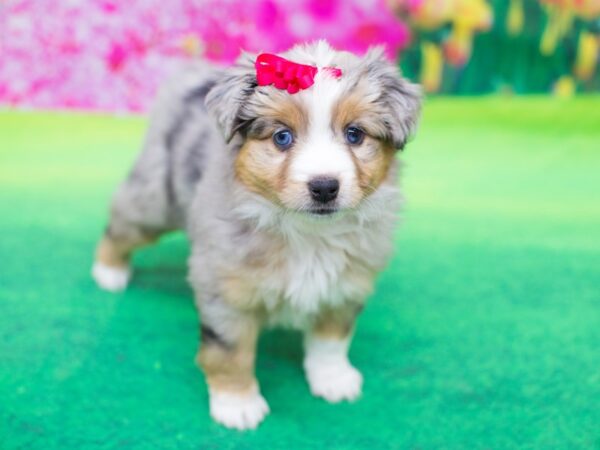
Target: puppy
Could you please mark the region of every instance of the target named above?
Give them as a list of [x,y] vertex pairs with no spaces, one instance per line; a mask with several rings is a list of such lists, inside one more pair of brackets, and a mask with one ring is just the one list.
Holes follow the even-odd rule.
[[221,69],[202,63],[179,75],[161,91],[152,113],[144,147],[129,175],[113,197],[109,223],[98,245],[92,273],[99,286],[111,291],[124,290],[131,276],[129,261],[133,251],[171,230],[184,229],[193,243],[188,271],[201,321],[201,345],[197,358],[207,380],[211,416],[224,426],[240,429],[255,428],[269,411],[254,374],[256,341],[262,327],[273,325],[293,326],[304,331],[304,369],[312,394],[331,402],[356,399],[361,393],[362,375],[348,360],[348,350],[356,318],[373,288],[374,280],[390,255],[399,201],[396,154],[415,130],[420,108],[420,88],[401,78],[396,67],[384,60],[380,49],[371,50],[363,57],[335,51],[324,41],[295,47],[281,56],[267,55],[266,62],[245,54],[233,68]]

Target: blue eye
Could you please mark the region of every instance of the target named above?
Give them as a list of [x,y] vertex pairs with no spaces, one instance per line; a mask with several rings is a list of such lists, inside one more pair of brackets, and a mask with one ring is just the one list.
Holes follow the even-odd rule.
[[273,134],[273,141],[278,148],[282,150],[286,150],[290,148],[293,143],[293,135],[290,129],[283,129],[278,131]]
[[365,135],[364,131],[359,128],[354,126],[349,126],[351,127],[346,128],[345,135],[346,142],[351,145],[360,145],[363,140]]

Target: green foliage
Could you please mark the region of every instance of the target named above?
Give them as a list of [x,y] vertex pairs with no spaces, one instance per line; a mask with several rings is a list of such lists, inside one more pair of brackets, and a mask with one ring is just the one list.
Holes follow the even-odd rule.
[[[524,0],[525,22],[523,30],[516,36],[508,35],[506,24],[506,18],[509,0],[490,0],[494,11],[494,21],[492,30],[475,34],[471,58],[464,67],[455,67],[445,64],[440,92],[465,95],[497,92],[522,94],[529,93],[549,93],[559,77],[572,74],[577,51],[577,45],[579,34],[583,29],[600,33],[600,19],[593,22],[585,22],[577,19],[568,35],[560,40],[554,54],[547,56],[540,53],[540,40],[549,17],[536,0]],[[401,57],[401,67],[405,74],[411,78],[417,80],[421,66],[419,45],[424,40],[441,43],[450,30],[444,29],[433,33],[419,33],[413,44]],[[584,92],[600,92],[600,71],[598,67],[592,79],[584,82],[577,81],[577,90]]]

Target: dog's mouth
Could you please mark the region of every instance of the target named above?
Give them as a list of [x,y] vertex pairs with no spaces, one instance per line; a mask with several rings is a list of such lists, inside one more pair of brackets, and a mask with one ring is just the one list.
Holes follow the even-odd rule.
[[314,217],[326,217],[331,216],[340,211],[340,208],[333,205],[320,205],[318,206],[314,206],[306,209],[305,212],[310,215]]
[[308,211],[312,214],[318,215],[321,216],[325,216],[333,214],[338,211],[337,208],[327,208],[322,207],[318,208],[314,208]]
[[293,209],[295,213],[307,219],[319,221],[326,220],[332,220],[341,216],[348,208],[336,202],[330,202],[326,204],[312,202]]

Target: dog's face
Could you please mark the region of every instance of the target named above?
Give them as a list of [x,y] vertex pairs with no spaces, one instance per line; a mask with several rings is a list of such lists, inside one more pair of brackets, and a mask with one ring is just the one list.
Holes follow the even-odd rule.
[[387,176],[398,148],[402,148],[415,127],[420,107],[420,90],[400,77],[396,68],[384,60],[379,51],[370,52],[363,59],[347,53],[334,51],[323,42],[311,46],[295,48],[283,56],[295,62],[323,67],[337,67],[343,71],[340,79],[325,70],[318,70],[314,85],[295,94],[269,86],[257,86],[252,58],[246,58],[209,92],[206,104],[215,116],[227,140],[236,139],[235,173],[238,180],[247,188],[285,209],[321,216],[359,207],[360,203],[378,189]]

